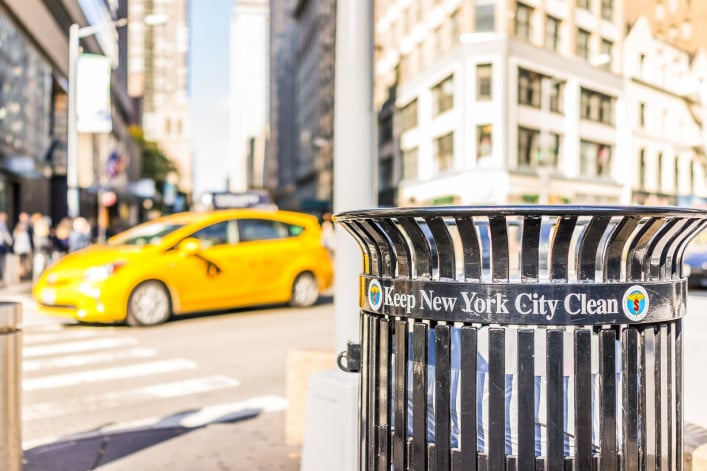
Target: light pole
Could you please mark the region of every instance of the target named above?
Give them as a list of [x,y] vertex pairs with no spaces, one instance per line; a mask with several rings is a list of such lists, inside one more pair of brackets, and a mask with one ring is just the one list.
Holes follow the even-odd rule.
[[[82,27],[77,24],[71,24],[69,32],[69,68],[67,134],[67,165],[66,169],[67,187],[67,203],[68,217],[73,218],[79,216],[80,212],[79,168],[77,143],[78,139],[77,122],[77,95],[76,72],[80,48],[80,40],[110,29],[124,27],[129,23],[126,17],[110,22]],[[144,23],[149,26],[153,26],[165,23],[167,19],[166,15],[152,14],[144,17]]]

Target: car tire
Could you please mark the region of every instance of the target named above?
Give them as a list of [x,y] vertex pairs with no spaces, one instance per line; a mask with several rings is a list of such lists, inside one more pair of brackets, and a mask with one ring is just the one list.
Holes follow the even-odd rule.
[[293,284],[291,294],[290,305],[296,307],[309,307],[315,304],[319,297],[319,291],[317,281],[314,275],[309,272],[299,273]]
[[148,326],[157,325],[163,323],[169,319],[171,315],[171,300],[168,292],[165,286],[160,282],[152,280],[139,284],[132,292],[129,297],[126,321],[129,326]]

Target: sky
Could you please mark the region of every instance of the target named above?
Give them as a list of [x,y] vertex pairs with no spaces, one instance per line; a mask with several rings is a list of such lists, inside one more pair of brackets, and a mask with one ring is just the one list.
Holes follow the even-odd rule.
[[226,186],[226,173],[223,168],[227,158],[229,142],[229,89],[229,29],[233,0],[191,0],[190,9],[190,50],[189,54],[190,82],[191,129],[194,166],[194,196],[198,198],[203,192],[224,190]]

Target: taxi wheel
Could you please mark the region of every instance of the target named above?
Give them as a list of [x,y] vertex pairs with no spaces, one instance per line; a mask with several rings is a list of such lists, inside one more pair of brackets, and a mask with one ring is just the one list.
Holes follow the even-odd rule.
[[126,320],[127,324],[131,326],[148,326],[160,324],[166,321],[171,316],[171,304],[169,295],[164,285],[156,280],[142,282],[134,289],[129,298],[128,305],[128,312]]
[[291,295],[290,304],[295,307],[308,307],[315,304],[319,296],[319,292],[316,279],[312,273],[306,272],[298,275],[294,282]]

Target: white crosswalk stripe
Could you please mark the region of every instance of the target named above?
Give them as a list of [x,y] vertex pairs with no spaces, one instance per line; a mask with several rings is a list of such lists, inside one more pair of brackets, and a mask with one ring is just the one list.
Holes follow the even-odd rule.
[[[22,365],[23,371],[22,389],[24,394],[23,407],[23,422],[32,422],[112,408],[133,407],[138,403],[173,399],[239,387],[239,379],[217,374],[199,374],[199,364],[184,358],[160,358],[159,352],[141,345],[137,338],[112,329],[57,329],[49,328],[25,331],[23,335]],[[126,388],[127,380],[136,386]],[[96,388],[85,388],[86,385],[96,385]]]

